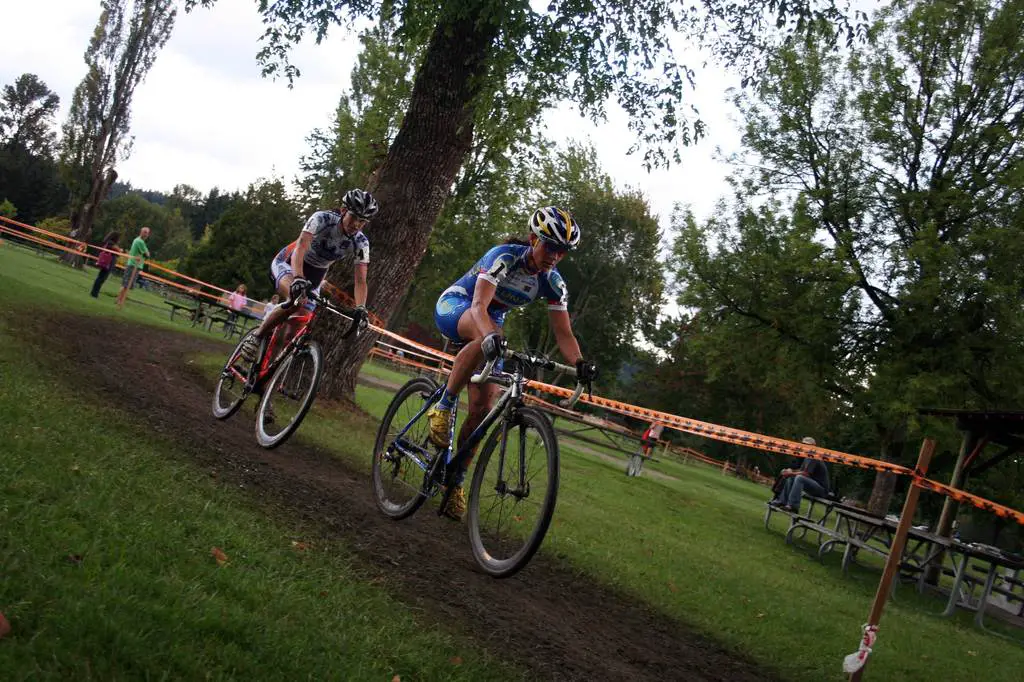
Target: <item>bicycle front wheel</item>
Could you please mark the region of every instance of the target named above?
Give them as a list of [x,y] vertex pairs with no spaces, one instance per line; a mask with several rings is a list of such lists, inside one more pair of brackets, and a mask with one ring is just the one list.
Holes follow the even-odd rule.
[[263,448],[272,449],[284,443],[300,425],[315,399],[322,372],[322,355],[318,344],[313,340],[293,350],[281,363],[263,389],[263,393],[256,415],[256,439]]
[[437,456],[436,448],[429,443],[429,425],[425,413],[416,419],[426,402],[437,391],[437,384],[429,378],[419,377],[410,380],[397,391],[382,420],[376,438],[372,468],[372,484],[377,507],[388,517],[398,520],[411,516],[423,503],[431,489],[427,474]]
[[559,482],[559,457],[557,440],[550,422],[543,414],[530,408],[519,408],[503,442],[501,428],[494,428],[479,454],[472,479],[468,509],[468,520],[471,547],[475,558],[483,570],[494,577],[509,577],[523,568],[530,560],[542,543],[554,513]]
[[214,390],[212,410],[214,417],[223,420],[232,416],[241,406],[248,394],[245,386],[247,373],[251,368],[252,363],[242,358],[241,353],[243,345],[249,337],[255,334],[254,330],[243,337],[235,347],[223,369]]

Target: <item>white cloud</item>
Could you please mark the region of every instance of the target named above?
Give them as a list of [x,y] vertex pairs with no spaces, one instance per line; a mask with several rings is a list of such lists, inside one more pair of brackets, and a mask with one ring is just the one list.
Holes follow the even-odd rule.
[[[341,93],[347,87],[358,50],[355,34],[336,27],[321,46],[308,39],[293,50],[290,59],[303,73],[291,90],[283,80],[263,79],[255,57],[264,28],[252,0],[219,0],[212,8],[180,13],[174,31],[145,81],[136,90],[132,115],[133,152],[118,168],[120,177],[141,188],[169,191],[177,183],[187,183],[204,192],[216,185],[225,190],[244,189],[251,181],[276,174],[291,182],[297,172],[299,158],[306,150],[305,137],[315,128],[328,126]],[[709,137],[682,152],[681,166],[647,173],[639,156],[625,155],[634,140],[621,109],[609,107],[609,122],[598,127],[580,118],[570,105],[547,113],[548,134],[558,140],[592,140],[601,160],[618,185],[644,189],[665,228],[675,202],[690,204],[699,216],[707,215],[726,188],[722,180],[729,170],[713,158],[715,146],[734,149],[737,137],[723,101],[725,86],[734,81],[719,69],[699,70],[693,100],[709,127]],[[5,9],[6,37],[0,44],[0,84],[10,83],[23,72],[35,73],[62,97],[62,122],[74,89],[86,70],[82,58],[99,14],[99,3],[80,0],[40,0],[15,3]]]

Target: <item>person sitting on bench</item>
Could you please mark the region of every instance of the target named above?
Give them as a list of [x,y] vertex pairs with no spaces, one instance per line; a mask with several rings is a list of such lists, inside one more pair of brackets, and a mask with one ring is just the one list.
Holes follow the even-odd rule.
[[[806,458],[799,469],[786,468],[780,474],[780,479],[773,488],[775,495],[769,503],[778,506],[785,511],[793,513],[799,513],[802,496],[805,491],[809,494],[818,497],[826,497],[829,490],[829,478],[827,466],[824,461]],[[809,436],[802,439],[803,444],[816,445],[815,439]]]

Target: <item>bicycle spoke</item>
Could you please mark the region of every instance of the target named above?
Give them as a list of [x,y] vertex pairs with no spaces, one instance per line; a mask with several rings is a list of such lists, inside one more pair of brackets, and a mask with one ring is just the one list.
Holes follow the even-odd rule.
[[221,372],[214,393],[212,409],[215,417],[219,419],[226,419],[234,414],[245,399],[248,393],[246,389],[246,363],[239,360],[243,341],[239,341]]
[[256,419],[256,440],[264,447],[273,448],[286,441],[301,423],[315,399],[322,369],[322,357],[318,345],[313,341],[289,351],[290,355],[284,358],[263,388],[263,393]]
[[[496,432],[488,441],[481,453],[474,476],[470,506],[471,514],[471,539],[477,559],[488,572],[500,576],[510,575],[527,562],[542,540],[552,515],[557,489],[557,453],[554,438],[544,417],[532,412],[514,427],[509,429],[505,456],[500,458],[500,438]],[[499,463],[503,458],[502,471],[498,471]]]
[[264,419],[264,432],[272,439],[290,426],[298,415],[308,394],[313,390],[314,364],[308,354],[302,354],[287,360],[283,375],[274,388],[269,401],[271,419]]
[[434,389],[432,382],[424,379],[414,379],[400,389],[388,409],[378,431],[375,447],[373,467],[373,481],[375,497],[379,508],[386,514],[396,519],[403,518],[414,512],[424,500],[425,477],[436,454],[436,449],[429,444],[429,423],[421,413],[425,405],[425,396],[431,395]]

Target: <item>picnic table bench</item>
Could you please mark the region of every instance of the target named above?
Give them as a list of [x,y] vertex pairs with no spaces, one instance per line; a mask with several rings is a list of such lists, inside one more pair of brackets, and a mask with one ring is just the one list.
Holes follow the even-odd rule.
[[163,303],[171,307],[170,314],[170,318],[173,322],[176,314],[180,311],[186,311],[190,320],[195,321],[196,313],[197,309],[196,306],[191,305],[172,300],[165,300]]
[[813,496],[805,492],[803,498],[810,504],[806,514],[789,511],[772,502],[766,502],[764,521],[765,527],[768,531],[772,514],[777,513],[789,517],[790,523],[787,533],[787,542],[791,541],[789,535],[799,519],[810,520],[815,516],[815,506],[824,508],[818,523],[824,523],[837,501],[832,499]]
[[[983,622],[990,595],[1001,595],[1008,601],[1021,603],[1016,615],[1024,615],[1024,591],[1017,591],[1024,583],[1018,576],[1024,568],[1024,559],[984,545],[965,543],[930,532],[925,526],[909,528],[907,542],[899,564],[900,575],[916,583],[918,592],[924,592],[927,584],[926,579],[932,568],[954,579],[942,616],[952,616],[958,607],[975,611],[975,626],[987,630]],[[842,571],[846,576],[859,551],[865,551],[883,559],[887,559],[899,519],[875,516],[839,501],[804,495],[810,506],[805,514],[789,511],[774,504],[767,504],[764,519],[766,530],[772,514],[778,513],[790,518],[785,538],[788,544],[810,532],[817,535],[817,559],[822,560],[827,553],[838,546],[843,546]],[[999,576],[997,569],[1000,565],[1008,567],[1014,572],[1009,576]],[[953,556],[953,566],[947,566],[942,562],[945,555]],[[968,566],[971,559],[982,562],[985,566]],[[982,591],[976,600],[974,593],[979,586]],[[893,592],[899,582],[894,581]]]
[[243,309],[235,312],[234,316],[228,313],[227,318],[224,322],[224,337],[230,339],[234,334],[240,337],[248,331],[250,327],[250,323],[259,324],[262,318],[254,314]]
[[222,310],[217,310],[223,306],[212,302],[201,302],[198,307],[192,321],[192,326],[203,325],[208,332],[212,332],[212,327],[215,322],[226,322],[228,318],[228,314]]

